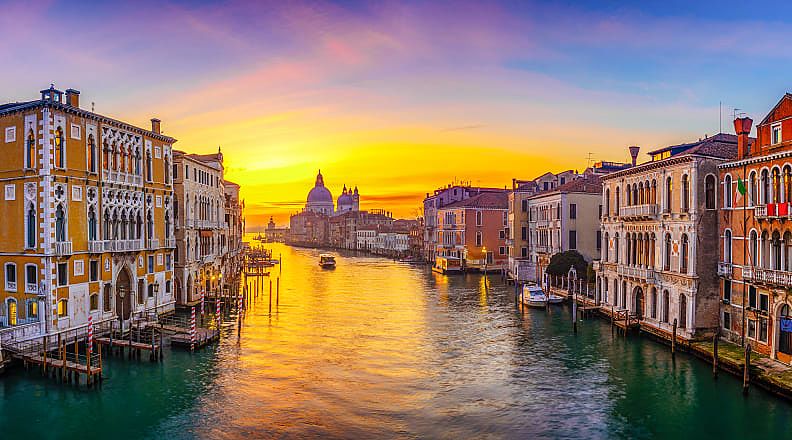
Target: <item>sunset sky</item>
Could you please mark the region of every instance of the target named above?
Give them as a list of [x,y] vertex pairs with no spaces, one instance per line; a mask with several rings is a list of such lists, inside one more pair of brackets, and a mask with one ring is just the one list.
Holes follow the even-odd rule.
[[531,178],[546,171],[585,168],[589,152],[595,160],[628,161],[627,145],[641,145],[643,153],[654,147],[697,139],[719,131],[719,101],[723,102],[722,130],[732,133],[731,119],[735,106],[758,120],[792,87],[792,2],[756,3],[713,1],[647,1],[633,7],[626,2],[315,2],[141,2],[94,4],[83,2],[0,2],[0,102],[36,99],[39,90],[54,82],[56,87],[80,89],[83,106],[146,128],[151,117],[161,118],[164,133],[179,139],[174,148],[203,154],[221,147],[226,159],[226,178],[242,185],[249,229],[273,216],[282,225],[301,207],[320,167],[335,198],[344,184],[360,187],[362,209],[384,208],[401,217],[414,217],[425,193],[456,179],[489,186],[509,186],[512,178]]

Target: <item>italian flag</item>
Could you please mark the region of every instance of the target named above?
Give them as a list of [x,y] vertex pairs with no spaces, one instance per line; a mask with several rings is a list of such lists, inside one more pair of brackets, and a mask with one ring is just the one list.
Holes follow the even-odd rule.
[[736,201],[738,202],[745,196],[746,192],[746,188],[744,180],[738,174],[737,185],[738,196]]

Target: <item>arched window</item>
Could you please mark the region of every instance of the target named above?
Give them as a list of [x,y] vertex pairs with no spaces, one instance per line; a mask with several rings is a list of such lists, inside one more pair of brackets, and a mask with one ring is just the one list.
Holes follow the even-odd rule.
[[751,264],[756,267],[758,260],[758,250],[759,252],[758,243],[758,235],[756,230],[752,230],[750,234],[750,242],[749,253]]
[[772,171],[772,203],[779,203],[781,200],[781,182],[780,169],[776,167]]
[[25,156],[25,164],[26,168],[30,169],[34,169],[36,165],[36,149],[34,133],[30,130],[26,141]]
[[657,204],[657,183],[655,179],[653,179],[651,183],[651,187],[650,202],[648,203]]
[[483,216],[481,211],[476,211],[476,225],[478,226],[482,226],[483,224]]
[[147,174],[146,178],[149,182],[153,181],[153,166],[151,154],[150,152],[146,152],[146,174]]
[[32,299],[27,301],[27,318],[30,319],[34,319],[38,318],[38,300],[34,299]]
[[167,155],[165,155],[164,158],[164,183],[169,185],[170,181],[170,165],[169,160]]
[[604,242],[602,260],[606,262],[609,261],[609,244],[610,246],[609,238],[609,234],[610,233],[606,232],[604,238]]
[[705,178],[705,203],[706,209],[716,209],[715,190],[716,185],[716,181],[715,176],[711,175],[707,175]]
[[93,173],[96,172],[97,163],[96,158],[97,154],[95,140],[93,134],[88,136],[88,165],[89,171]]
[[610,216],[610,190],[608,187],[605,192],[605,206],[604,215],[605,217]]
[[480,231],[476,231],[475,239],[476,241],[476,245],[477,247],[481,247],[482,245],[482,234]]
[[792,167],[789,165],[785,165],[783,169],[783,186],[784,190],[783,195],[783,201],[788,202],[792,201]]
[[726,175],[724,179],[724,202],[723,206],[726,208],[732,208],[732,180],[730,175]]
[[688,273],[689,261],[688,262],[689,256],[689,243],[687,234],[683,234],[681,242],[680,269],[680,273]]
[[632,195],[632,191],[630,185],[628,185],[626,191],[625,190],[626,202],[626,206],[630,206],[634,204],[634,203]]
[[154,229],[153,216],[151,211],[149,211],[147,215],[147,238],[149,239],[153,239],[154,237]]
[[664,241],[664,271],[671,271],[671,262],[672,242],[670,234],[666,234]]
[[756,203],[758,203],[757,185],[756,178],[756,172],[753,170],[750,174],[749,183],[749,192],[750,196],[748,199],[748,206],[755,206]]
[[669,290],[664,290],[663,294],[662,315],[662,322],[666,323],[670,322],[669,321],[670,295],[668,291]]
[[56,209],[55,236],[55,241],[60,242],[66,241],[66,214],[63,205],[59,204]]
[[761,198],[760,203],[766,204],[771,203],[772,197],[771,193],[770,178],[766,169],[761,172]]
[[665,201],[665,211],[667,212],[671,212],[672,208],[672,180],[670,176],[666,178],[665,196],[666,194]]
[[620,188],[616,186],[615,199],[615,215],[617,216],[619,215],[620,203]]
[[110,284],[106,284],[103,289],[103,310],[106,312],[110,312],[112,307],[111,300],[111,286]]
[[726,230],[724,236],[724,262],[728,263],[732,263],[732,234],[730,230]]
[[657,313],[658,297],[656,288],[652,287],[651,300],[651,306],[650,315],[652,319],[656,319],[657,317]]
[[63,130],[61,127],[57,127],[55,134],[55,166],[58,168],[65,168],[65,142]]
[[679,299],[679,320],[678,324],[679,328],[686,328],[687,318],[687,302],[685,294],[680,294]]
[[60,318],[67,317],[68,315],[68,302],[66,299],[62,299],[58,301],[57,306],[57,316]]
[[772,248],[771,253],[771,269],[776,270],[781,270],[782,253],[781,238],[779,232],[775,231],[772,235],[771,248]]
[[17,315],[18,317],[17,307],[17,303],[15,299],[11,298],[12,299],[8,299],[7,305],[8,305],[8,326],[14,326],[18,324]]
[[166,212],[164,225],[165,229],[164,231],[164,235],[165,239],[170,238],[170,218],[168,214]]
[[682,177],[681,205],[682,212],[688,212],[689,210],[690,193],[689,188],[689,180],[688,175],[684,174]]
[[36,235],[37,227],[36,212],[32,204],[30,204],[27,211],[26,220],[26,248],[35,248],[36,244]]
[[619,235],[617,231],[614,235],[614,261],[618,263],[619,261],[620,263],[620,248]]
[[89,241],[97,240],[97,221],[95,207],[90,207],[88,215],[88,237]]

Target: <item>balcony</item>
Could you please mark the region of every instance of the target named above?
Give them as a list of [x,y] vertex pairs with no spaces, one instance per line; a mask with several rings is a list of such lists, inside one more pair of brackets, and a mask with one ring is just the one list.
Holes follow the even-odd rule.
[[779,219],[783,220],[792,219],[792,203],[784,202],[786,203],[772,203],[754,207],[754,217],[758,220],[768,220]]
[[654,284],[656,278],[654,269],[650,268],[642,267],[619,265],[617,269],[617,273],[622,276],[634,279],[640,280],[644,280],[650,284]]
[[66,256],[72,254],[72,241],[61,241],[54,243],[54,252],[56,256]]
[[727,278],[731,278],[733,273],[733,267],[732,263],[723,262],[719,262],[717,271],[719,276],[722,276]]
[[104,241],[100,240],[89,240],[88,243],[88,251],[91,253],[102,253],[104,250]]
[[38,294],[39,292],[38,285],[35,283],[26,283],[25,286],[26,289],[25,292],[31,294]]
[[164,240],[166,249],[167,248],[175,248],[176,246],[176,242],[175,238],[168,238]]
[[8,291],[15,292],[17,288],[17,285],[15,281],[6,281],[6,288],[5,286],[6,291]]
[[753,282],[773,286],[788,287],[792,287],[792,272],[786,271],[768,269],[758,268],[753,268],[745,267],[743,270],[743,278]]
[[104,182],[123,184],[125,185],[142,186],[142,176],[137,175],[115,170],[102,170],[102,178]]
[[147,239],[146,242],[146,248],[150,250],[154,250],[159,248],[159,239],[153,238],[155,239]]
[[619,216],[628,219],[639,220],[656,219],[660,211],[658,204],[643,204],[641,205],[636,205],[621,207],[619,210]]

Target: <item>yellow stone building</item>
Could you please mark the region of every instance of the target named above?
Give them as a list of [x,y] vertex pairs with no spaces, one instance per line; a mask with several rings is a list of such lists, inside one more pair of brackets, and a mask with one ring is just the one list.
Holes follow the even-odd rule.
[[90,315],[95,322],[119,318],[125,321],[140,315],[174,310],[172,251],[175,247],[172,206],[173,197],[171,167],[172,145],[176,140],[160,133],[160,120],[152,119],[149,130],[80,108],[78,91],[70,89],[64,93],[51,87],[41,91],[40,99],[27,102],[0,104],[0,139],[3,153],[0,168],[4,196],[0,202],[0,263],[3,267],[3,280],[0,291],[0,340],[19,339],[85,325]]

